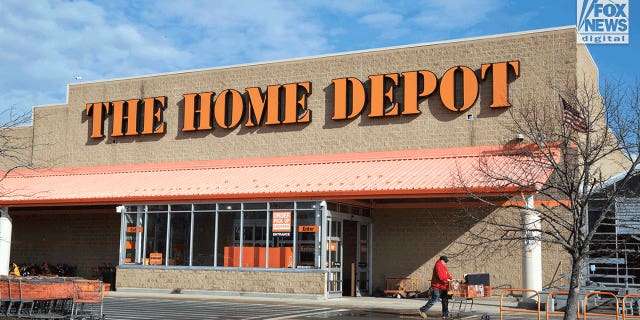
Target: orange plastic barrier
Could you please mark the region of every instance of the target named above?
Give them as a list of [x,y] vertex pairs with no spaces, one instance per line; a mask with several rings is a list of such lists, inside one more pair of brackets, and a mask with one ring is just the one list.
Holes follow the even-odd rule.
[[[619,303],[618,299],[616,295],[610,292],[599,292],[595,291],[597,292],[589,292],[585,294],[583,302],[583,312],[584,318],[585,320],[589,317],[587,316],[600,317],[614,317],[619,320],[619,312],[618,314],[619,307]],[[613,297],[616,303],[615,310],[615,314],[613,313],[608,314],[606,313],[588,313],[587,310],[587,301],[588,297],[593,295],[596,295],[609,296]]]
[[[269,268],[289,268],[293,267],[293,247],[268,247],[269,257]],[[263,247],[254,247],[244,246],[242,252],[242,267],[264,267],[266,263],[266,256],[267,248]],[[224,267],[240,267],[240,247],[238,246],[230,247],[225,245],[224,250]]]
[[[540,320],[541,316],[540,307],[540,295],[538,291],[529,289],[503,289],[500,298],[500,320],[504,319],[503,318],[503,313],[507,312],[518,313],[528,313],[537,314],[537,319]],[[527,292],[535,294],[537,303],[537,310],[518,309],[508,308],[503,307],[503,300],[504,296],[508,293],[512,293],[513,292],[520,292],[524,293]]]
[[[551,303],[551,298],[555,295],[567,295],[570,293],[567,291],[553,291],[548,294],[546,302],[545,315],[546,313],[546,320],[549,320],[549,316],[555,314],[560,315],[565,313],[562,311],[549,311],[549,307]],[[576,313],[576,318],[579,319],[580,317],[580,308],[577,308]]]
[[640,319],[640,316],[632,315],[634,314],[628,315],[626,311],[627,310],[625,306],[626,306],[626,302],[627,298],[637,297],[640,298],[640,294],[628,294],[624,296],[622,300],[623,320],[626,319]]

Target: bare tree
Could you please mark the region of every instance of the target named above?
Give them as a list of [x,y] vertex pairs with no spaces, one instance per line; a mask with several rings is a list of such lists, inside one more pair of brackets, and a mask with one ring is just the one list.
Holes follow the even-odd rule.
[[29,112],[15,114],[11,108],[0,111],[0,181],[6,177],[9,173],[15,169],[29,167],[31,162],[31,131],[23,127],[31,122],[31,113]]
[[[512,193],[500,197],[486,198],[473,193],[472,197],[489,205],[518,209],[510,212],[529,212],[534,220],[512,216],[480,214],[471,216],[479,227],[472,229],[472,236],[458,245],[477,252],[479,247],[487,250],[492,244],[508,242],[522,242],[552,243],[564,249],[570,258],[571,268],[567,301],[564,319],[575,319],[583,281],[583,269],[588,256],[601,248],[593,246],[595,233],[602,225],[615,218],[615,204],[625,194],[628,184],[638,173],[640,138],[640,83],[630,84],[619,81],[606,83],[599,90],[592,85],[587,84],[577,89],[552,89],[556,93],[546,101],[541,101],[540,97],[518,97],[519,102],[510,109],[512,121],[509,129],[515,134],[524,135],[522,141],[512,141],[506,145],[504,153],[508,154],[512,162],[509,167],[521,169],[512,170],[488,160],[479,164],[480,175],[476,177],[459,176],[461,185],[470,185],[474,180],[481,179],[497,188],[513,187],[535,195],[536,199],[546,200],[543,205],[533,206]],[[612,176],[617,172],[615,188],[609,187]],[[547,173],[547,175],[533,174],[536,169]],[[625,222],[631,227],[638,224],[630,223],[635,216]],[[588,205],[598,200],[597,208]]]

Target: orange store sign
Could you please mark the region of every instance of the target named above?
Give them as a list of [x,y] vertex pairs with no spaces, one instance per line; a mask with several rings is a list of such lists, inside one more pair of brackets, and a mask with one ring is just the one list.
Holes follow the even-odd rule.
[[309,232],[318,232],[319,228],[317,225],[311,225],[309,226],[299,226],[298,228],[298,232],[304,233]]
[[150,254],[149,261],[149,265],[161,265],[162,263],[162,259],[163,253],[153,252],[151,253]]
[[292,211],[272,211],[272,232],[277,233],[286,233],[291,232],[292,220]]
[[[432,71],[423,70],[374,75],[370,75],[365,82],[353,77],[332,79],[333,99],[332,121],[353,119],[368,111],[367,116],[372,118],[405,115],[420,115],[419,102],[436,94],[445,108],[453,112],[461,112],[473,107],[478,97],[481,83],[491,82],[491,108],[511,107],[508,93],[509,77],[519,77],[519,60],[482,64],[477,72],[466,66],[455,66],[448,69],[439,79]],[[267,125],[285,125],[311,122],[312,114],[307,101],[312,92],[312,82],[299,82],[281,85],[270,85],[264,90],[258,87],[245,88],[242,92],[235,89],[226,89],[218,93],[212,91],[183,94],[184,106],[181,110],[179,129],[183,132],[202,131],[219,129],[233,129],[239,126],[252,127]],[[153,97],[86,104],[85,114],[90,120],[90,137],[100,139],[105,137],[106,120],[110,118],[111,126],[110,137],[162,134],[166,133],[167,127],[163,114],[168,105],[167,96]]]

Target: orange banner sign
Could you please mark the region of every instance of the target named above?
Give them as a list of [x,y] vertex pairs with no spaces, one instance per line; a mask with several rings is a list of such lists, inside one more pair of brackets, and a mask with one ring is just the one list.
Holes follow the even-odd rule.
[[143,231],[143,227],[139,226],[141,227],[127,227],[127,233],[143,232],[141,231]]
[[310,226],[299,226],[298,228],[298,232],[318,232],[319,229],[318,226],[312,225]]
[[290,211],[273,211],[272,214],[272,232],[277,233],[282,233],[291,232],[292,212]]
[[163,254],[161,253],[150,253],[149,256],[149,265],[161,265],[162,263],[162,258]]

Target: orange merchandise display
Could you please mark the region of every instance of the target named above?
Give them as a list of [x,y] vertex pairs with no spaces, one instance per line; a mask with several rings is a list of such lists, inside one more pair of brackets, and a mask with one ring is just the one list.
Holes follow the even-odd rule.
[[[293,268],[293,247],[268,247],[269,257],[269,268]],[[266,258],[267,248],[263,247],[243,247],[242,254],[242,267],[253,267],[257,268],[266,266]],[[240,246],[224,246],[224,267],[240,267]]]

